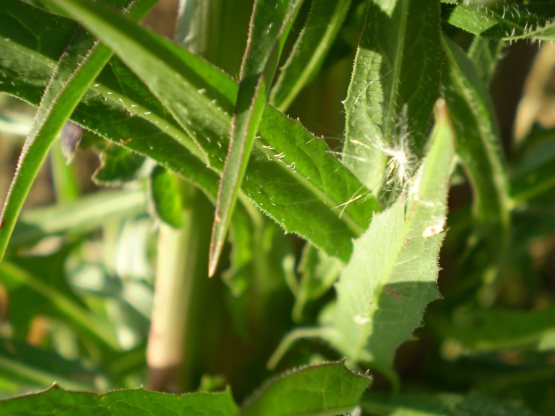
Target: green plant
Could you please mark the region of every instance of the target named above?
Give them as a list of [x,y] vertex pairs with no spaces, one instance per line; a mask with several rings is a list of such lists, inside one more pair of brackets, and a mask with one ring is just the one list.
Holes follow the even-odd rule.
[[[180,0],[174,43],[137,24],[157,2],[153,0],[3,0],[0,4],[0,90],[38,107],[33,122],[8,117],[0,126],[3,132],[29,132],[0,218],[0,306],[0,389],[8,395],[60,383],[40,393],[0,401],[1,414],[71,413],[152,414],[162,407],[175,414],[254,415],[363,414],[552,414],[555,313],[549,268],[538,260],[537,249],[553,249],[554,130],[525,124],[507,159],[489,88],[508,43],[554,41],[555,5],[540,1],[490,2],[424,0],[236,0]],[[79,147],[99,153],[102,166],[92,175],[95,183],[123,189],[84,194],[60,149],[72,158]],[[50,150],[56,204],[20,211]],[[146,381],[150,390],[191,393],[176,396],[134,389]],[[533,93],[527,91],[518,114],[526,114]],[[104,391],[118,387],[129,389],[99,394],[71,390]],[[263,384],[276,371],[298,366]],[[312,131],[330,129],[332,137],[318,136]],[[437,283],[441,260],[442,301]],[[344,96],[344,119],[337,105]],[[417,329],[421,343],[410,343]],[[371,390],[368,369],[376,381]]]

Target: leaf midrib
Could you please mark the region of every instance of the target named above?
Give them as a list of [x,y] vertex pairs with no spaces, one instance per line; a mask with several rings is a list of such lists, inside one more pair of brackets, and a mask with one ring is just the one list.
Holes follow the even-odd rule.
[[400,74],[404,59],[403,51],[405,46],[406,28],[407,30],[408,16],[409,0],[401,0],[401,14],[400,23],[398,26],[397,39],[394,57],[392,79],[393,80],[389,95],[385,117],[385,123],[384,136],[389,137],[393,131],[392,124],[395,122],[393,116],[395,112],[395,98],[398,94],[398,90],[400,85]]
[[[305,176],[301,175],[294,169],[289,168],[276,154],[265,147],[257,141],[255,145],[258,151],[259,150],[278,165],[282,169],[286,171],[293,176],[306,188],[335,213],[338,212],[337,208],[343,203],[339,201],[336,201],[325,192],[322,191],[307,178]],[[336,216],[343,221],[356,236],[359,236],[365,230],[352,217],[346,210],[342,215],[337,213]]]
[[[418,207],[418,202],[414,202],[411,206],[408,214],[403,218],[403,225],[400,234],[402,238],[397,239],[398,243],[395,247],[393,254],[390,258],[391,260],[387,263],[381,278],[376,285],[376,290],[374,291],[373,302],[371,302],[368,316],[370,319],[368,325],[375,321],[373,318],[378,309],[378,301],[382,296],[387,281],[389,281],[389,278],[393,273],[398,264],[398,259],[400,256],[412,225],[412,221],[415,212]],[[364,351],[369,337],[361,331],[358,332],[357,353],[357,360],[359,357],[359,353]],[[403,200],[403,205],[406,203]]]

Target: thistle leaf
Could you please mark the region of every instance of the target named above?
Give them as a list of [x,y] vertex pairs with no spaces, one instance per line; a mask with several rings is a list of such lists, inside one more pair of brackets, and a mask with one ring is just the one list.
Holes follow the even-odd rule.
[[434,103],[439,93],[440,70],[442,58],[440,48],[440,9],[439,0],[400,0],[382,1],[369,2],[366,17],[355,60],[351,82],[345,104],[346,118],[346,135],[343,159],[360,180],[373,192],[378,193],[383,185],[387,161],[391,160],[401,181],[409,178],[412,173],[405,160],[400,159],[399,149],[406,141],[409,154],[421,155],[423,142],[428,132]]
[[[104,138],[142,155],[150,157],[207,192],[211,197],[215,195],[229,137],[230,116],[237,93],[237,85],[230,77],[198,57],[139,27],[95,2],[90,8],[106,26],[101,30],[97,20],[92,25],[128,62],[140,76],[144,84],[117,59],[112,60],[71,116],[75,122]],[[324,141],[310,133],[298,122],[292,120],[267,104],[260,127],[262,139],[255,142],[243,186],[244,193],[266,214],[288,232],[299,234],[330,255],[347,260],[352,250],[352,239],[365,229],[378,204],[368,191],[332,153]],[[62,51],[73,26],[69,20],[48,14],[15,0],[0,1],[0,47],[4,53],[0,53],[0,89],[36,105],[52,71],[53,61]],[[48,25],[52,38],[37,45],[23,32],[12,30],[11,21],[33,28]],[[35,31],[32,36],[42,40],[41,31]],[[85,2],[70,2],[73,8]],[[142,49],[140,55],[134,52],[134,46]],[[148,59],[147,65],[137,57]],[[167,107],[168,112],[160,103],[159,98]],[[156,97],[144,85],[148,84]]]
[[392,205],[380,213],[375,214],[368,229],[359,239],[355,240],[353,254],[343,270],[336,285],[337,301],[321,312],[320,319],[321,327],[296,329],[286,336],[269,361],[268,366],[273,367],[293,342],[300,338],[319,337],[327,341],[350,361],[370,364],[394,380],[391,369],[396,349],[403,343],[411,339],[413,331],[421,325],[424,312],[428,304],[439,296],[436,282],[439,270],[438,259],[446,218],[446,202],[455,146],[453,133],[444,103],[442,99],[437,106],[436,124],[430,140],[429,149],[420,167],[410,183],[409,189]]
[[246,50],[242,63],[238,93],[232,118],[230,143],[219,187],[209,252],[209,276],[214,276],[236,202],[247,167],[254,142],[264,110],[267,98],[267,89],[274,75],[275,69],[292,23],[303,0],[281,0],[270,2],[260,0],[255,2],[250,27]]
[[505,3],[495,7],[478,4],[463,4],[455,6],[449,13],[448,22],[452,25],[478,36],[500,39],[510,42],[520,40],[551,41],[555,39],[555,22],[552,18],[555,14],[555,6],[538,2],[538,5],[531,4],[526,6],[516,3]]
[[402,343],[411,339],[414,329],[421,325],[424,311],[428,303],[439,297],[436,281],[438,273],[438,259],[446,218],[446,202],[454,151],[454,138],[445,109],[445,104],[441,101],[438,105],[438,116],[427,154],[412,181],[407,195],[400,197],[396,203],[381,213],[375,215],[369,228],[354,244],[353,255],[340,276],[337,286],[337,303],[334,309],[323,314],[324,338],[351,361],[369,363],[387,373],[392,364],[396,349]]

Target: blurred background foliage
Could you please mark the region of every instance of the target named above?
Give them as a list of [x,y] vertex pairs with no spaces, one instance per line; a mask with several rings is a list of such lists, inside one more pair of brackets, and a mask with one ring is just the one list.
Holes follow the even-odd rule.
[[[158,232],[162,225],[148,196],[151,164],[120,153],[119,148],[99,148],[98,142],[86,135],[74,153],[65,140],[56,143],[28,198],[22,218],[14,234],[7,261],[0,265],[0,395],[5,396],[49,386],[55,380],[66,388],[101,390],[155,383],[157,374],[147,374],[147,344],[154,295]],[[426,325],[417,331],[418,340],[401,346],[395,364],[405,392],[478,392],[503,399],[520,400],[539,413],[555,413],[555,236],[555,46],[524,41],[505,45],[491,87],[510,171],[513,197],[517,204],[512,214],[513,234],[506,258],[500,268],[501,278],[475,288],[465,273],[468,240],[473,236],[469,215],[471,191],[461,171],[456,172],[450,196],[449,230],[441,257],[440,289],[445,299],[432,305],[426,315]],[[186,356],[189,367],[178,386],[160,381],[162,388],[180,390],[216,390],[229,383],[236,397],[242,398],[269,376],[265,360],[295,322],[311,322],[333,294],[331,288],[341,265],[292,236],[283,237],[280,228],[257,212],[251,212],[250,252],[227,247],[219,277],[199,281],[194,293]],[[355,1],[320,73],[297,98],[287,113],[300,119],[308,129],[324,137],[332,149],[340,150],[345,118],[343,105],[363,16],[363,1]],[[31,126],[34,109],[6,95],[0,95],[0,195],[6,195],[24,138]],[[237,43],[218,53],[220,67],[237,76],[246,35],[248,11],[222,31],[221,40]],[[161,0],[144,23],[159,33],[173,37],[177,6],[176,0]],[[296,355],[289,354],[282,368],[335,356],[324,343],[307,341],[295,346]],[[201,229],[212,221],[212,206],[207,200],[191,191],[196,204],[205,207],[205,217],[190,219]],[[445,27],[461,46],[469,46],[474,37],[453,27]],[[298,298],[290,288],[303,278],[316,285]],[[387,381],[376,374],[373,391],[390,391]],[[246,285],[245,274],[256,276]],[[98,154],[110,155],[100,164]],[[72,155],[71,164],[66,162],[68,150]]]

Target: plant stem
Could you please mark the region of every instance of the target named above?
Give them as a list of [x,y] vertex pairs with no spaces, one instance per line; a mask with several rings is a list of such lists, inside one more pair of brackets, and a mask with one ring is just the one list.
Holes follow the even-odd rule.
[[195,332],[191,321],[199,314],[194,311],[196,305],[202,306],[197,291],[207,278],[207,253],[210,222],[207,214],[211,209],[210,204],[202,194],[190,185],[184,183],[182,191],[187,203],[185,208],[183,226],[177,229],[165,224],[161,224],[158,242],[158,252],[154,303],[147,355],[149,370],[149,388],[175,392],[190,388],[193,382],[191,372],[192,360],[196,354],[192,349],[194,344],[187,341],[187,335]]
[[[196,388],[203,358],[212,345],[205,345],[219,323],[210,318],[211,312],[206,310],[217,295],[219,281],[207,279],[208,251],[213,208],[205,196],[191,185],[181,181],[185,208],[183,226],[178,230],[162,223],[159,236],[154,306],[152,314],[151,329],[148,343],[147,360],[149,371],[149,389],[179,392]],[[237,33],[237,27],[246,28],[252,0],[245,0],[230,2],[223,0],[180,0],[175,35],[176,41],[191,51],[199,54],[231,73],[238,71],[247,33]]]

